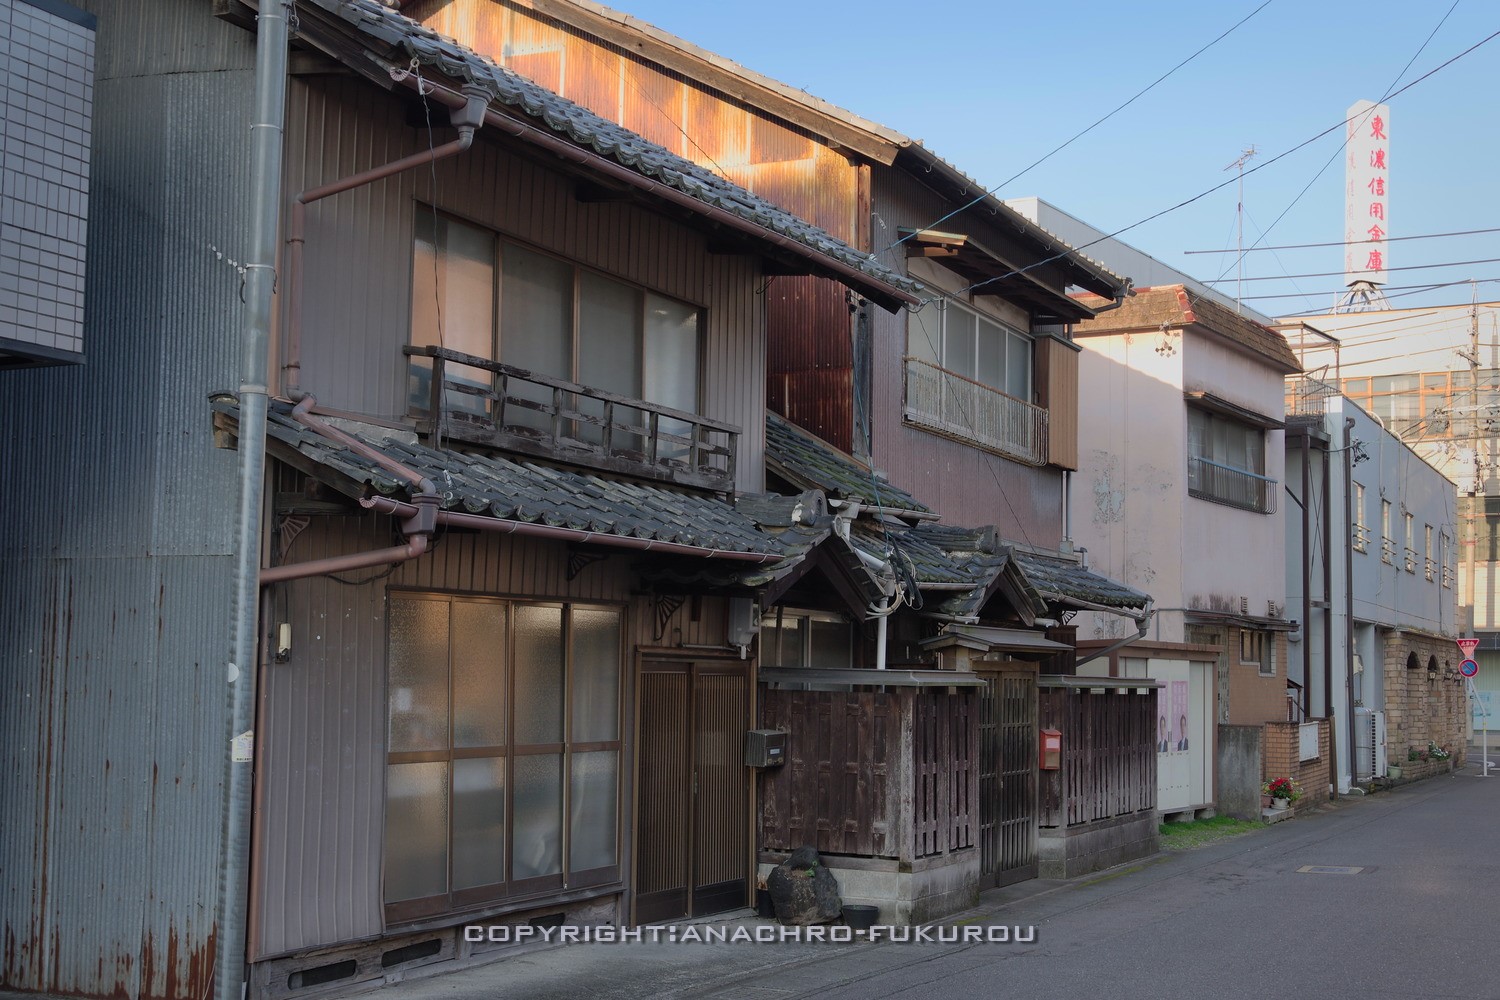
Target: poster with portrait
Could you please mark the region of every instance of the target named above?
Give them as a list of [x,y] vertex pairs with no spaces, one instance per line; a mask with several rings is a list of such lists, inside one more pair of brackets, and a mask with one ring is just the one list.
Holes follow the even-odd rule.
[[1172,680],[1169,685],[1169,699],[1170,709],[1166,719],[1170,740],[1170,751],[1176,753],[1186,753],[1189,749],[1188,723],[1189,703],[1189,682],[1185,680]]

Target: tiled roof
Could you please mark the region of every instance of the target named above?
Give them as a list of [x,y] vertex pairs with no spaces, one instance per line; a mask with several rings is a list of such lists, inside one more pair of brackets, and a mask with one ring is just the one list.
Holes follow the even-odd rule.
[[[535,524],[729,551],[783,555],[792,554],[802,540],[761,530],[756,520],[733,505],[710,496],[562,470],[508,458],[432,449],[383,429],[362,425],[339,428],[433,481],[442,497],[442,509]],[[278,447],[295,451],[300,458],[336,473],[346,481],[345,493],[358,497],[370,492],[399,499],[410,499],[414,487],[378,464],[310,430],[292,419],[288,403],[272,402],[266,428],[273,455]],[[238,403],[231,397],[216,397],[213,409],[238,422]]]
[[923,286],[825,232],[736,184],[576,104],[503,67],[488,58],[374,0],[306,0],[348,22],[368,37],[399,48],[422,64],[435,66],[448,76],[481,86],[496,101],[574,142],[639,173],[780,236],[791,239],[878,282],[913,295]]
[[767,412],[767,462],[771,470],[799,487],[820,489],[835,499],[859,499],[867,504],[876,504],[898,516],[903,511],[927,513],[928,509],[908,493],[894,486],[859,462],[777,414]]
[[[1180,328],[1195,324],[1270,361],[1288,375],[1302,370],[1283,334],[1235,312],[1208,297],[1199,295],[1182,285],[1164,285],[1139,289],[1118,308],[1105,313],[1095,319],[1078,323],[1074,329],[1074,338],[1139,330],[1158,330],[1163,327]],[[1085,304],[1095,308],[1105,305],[1107,301],[1090,293],[1075,296]]]
[[1061,555],[1046,555],[1016,549],[1014,557],[1028,578],[1047,599],[1067,603],[1071,599],[1104,606],[1125,609],[1144,609],[1151,600],[1149,596],[1130,587],[1084,569],[1075,559]]

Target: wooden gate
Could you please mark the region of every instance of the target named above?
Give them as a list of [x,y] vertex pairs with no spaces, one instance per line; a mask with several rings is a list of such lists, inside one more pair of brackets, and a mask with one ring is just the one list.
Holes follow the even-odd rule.
[[647,923],[718,912],[746,905],[749,870],[749,772],[743,761],[743,742],[749,719],[749,683],[745,665],[741,661],[705,662],[644,661],[641,668],[638,747],[635,923]]
[[1001,886],[1037,877],[1037,778],[1038,730],[1036,674],[1025,671],[1002,671],[986,675],[988,682],[980,697],[980,763],[979,786],[981,865],[981,887]]

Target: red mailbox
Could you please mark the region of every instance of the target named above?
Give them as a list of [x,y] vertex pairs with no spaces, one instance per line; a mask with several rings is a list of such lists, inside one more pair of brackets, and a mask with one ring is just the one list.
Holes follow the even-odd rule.
[[1061,747],[1061,732],[1054,729],[1041,729],[1040,736],[1039,768],[1043,770],[1053,770],[1060,769]]

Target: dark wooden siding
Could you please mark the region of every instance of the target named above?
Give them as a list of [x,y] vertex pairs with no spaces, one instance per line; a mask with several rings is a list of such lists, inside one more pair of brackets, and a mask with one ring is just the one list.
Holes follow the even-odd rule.
[[[759,490],[763,475],[764,304],[758,259],[741,254],[709,253],[704,234],[629,202],[584,203],[577,200],[571,179],[544,163],[500,144],[498,136],[483,129],[469,153],[322,201],[308,211],[303,319],[303,385],[323,406],[388,420],[402,420],[406,412],[404,346],[409,336],[412,226],[418,204],[431,204],[508,236],[705,309],[707,321],[702,348],[701,413],[742,427],[737,475],[740,489]],[[427,133],[408,126],[391,98],[357,82],[322,78],[294,83],[290,91],[286,163],[288,205],[300,191],[427,148]],[[447,130],[438,130],[433,140],[447,141]]]
[[1039,822],[1041,827],[1062,828],[1156,809],[1157,759],[1155,742],[1156,692],[1134,693],[1043,686],[1039,692],[1040,726],[1062,732],[1062,768],[1041,771]]
[[1036,363],[1035,378],[1039,396],[1038,403],[1048,408],[1048,460],[1050,464],[1069,470],[1078,469],[1078,430],[1079,408],[1078,352],[1057,340],[1043,337],[1036,340]]

